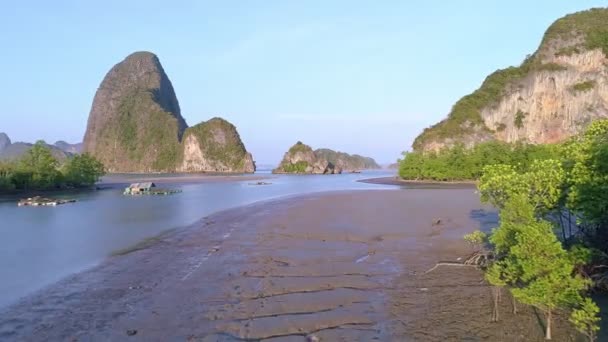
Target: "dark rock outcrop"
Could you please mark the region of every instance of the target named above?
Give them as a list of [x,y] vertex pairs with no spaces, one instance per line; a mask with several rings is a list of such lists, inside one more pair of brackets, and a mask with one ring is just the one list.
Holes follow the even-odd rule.
[[485,79],[479,89],[459,100],[453,107],[447,118],[427,129],[415,139],[413,146],[416,151],[434,151],[457,144],[471,147],[480,142],[494,140],[509,142],[546,143],[560,142],[580,132],[592,121],[608,117],[608,73],[606,67],[608,63],[608,8],[599,8],[568,15],[554,22],[546,32],[538,50],[519,66],[496,71]]
[[132,172],[173,171],[176,166],[180,140],[187,125],[181,114],[179,104],[172,85],[156,55],[149,52],[137,52],[130,55],[111,69],[104,78],[94,98],[84,139],[84,151],[90,153],[102,161],[109,172]]

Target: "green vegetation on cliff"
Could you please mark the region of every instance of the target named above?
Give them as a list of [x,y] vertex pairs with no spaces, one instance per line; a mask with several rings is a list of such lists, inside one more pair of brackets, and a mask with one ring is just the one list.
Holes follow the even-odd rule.
[[105,173],[103,165],[94,158],[87,154],[77,155],[70,157],[62,166],[52,154],[50,149],[43,141],[39,141],[30,149],[26,153],[21,159],[15,161],[0,163],[0,192],[5,191],[43,190],[58,189],[69,187],[85,187],[93,185]]
[[[128,159],[123,162],[127,163],[146,164],[153,170],[170,171],[175,170],[178,156],[178,149],[179,143],[177,134],[178,130],[178,119],[171,114],[162,110],[154,101],[154,95],[151,91],[143,90],[136,90],[123,98],[118,107],[117,120],[109,123],[104,132],[104,137],[109,141],[117,141],[120,147],[126,151]],[[104,151],[98,153],[105,154]]]
[[313,150],[310,146],[299,141],[291,147],[285,154],[277,168],[273,170],[273,173],[320,174],[338,174],[342,172],[342,168],[329,161],[322,155]]
[[313,165],[316,161],[316,157],[313,150],[310,146],[299,141],[288,149],[284,157],[276,169],[273,170],[273,173],[306,173],[307,169],[311,170]]
[[345,170],[354,170],[375,169],[379,169],[380,167],[373,158],[363,156],[356,154],[351,155],[347,153],[343,152],[339,152],[329,149],[318,149],[314,151],[316,157],[324,159],[333,164]]
[[581,36],[583,39],[579,45],[564,48],[557,53],[565,55],[576,53],[583,49],[594,49],[598,48],[603,50],[604,54],[608,55],[608,9],[604,8],[596,8],[567,15],[557,20],[549,27],[544,36],[543,44],[556,39],[567,40]]
[[308,162],[304,161],[298,161],[297,163],[291,164],[287,163],[282,165],[282,171],[288,173],[305,173],[307,168],[309,167],[309,166]]
[[482,134],[493,134],[492,128],[486,127],[481,116],[482,110],[496,104],[504,96],[517,87],[518,82],[533,72],[549,71],[557,72],[566,68],[554,63],[543,63],[538,53],[551,41],[572,39],[579,36],[583,37],[581,45],[566,47],[556,53],[564,55],[585,49],[601,48],[608,56],[608,9],[601,9],[593,9],[569,15],[558,20],[549,27],[537,52],[525,59],[520,66],[498,70],[487,77],[478,89],[462,98],[454,104],[447,118],[423,131],[415,140],[413,144],[414,150],[421,150],[431,142],[449,140],[458,141],[463,137],[477,133]]
[[[83,144],[84,150],[102,161],[110,172],[173,172],[177,170],[187,172],[253,172],[255,167],[252,157],[246,150],[234,126],[223,119],[215,118],[189,128],[183,118],[174,89],[157,56],[150,52],[140,51],[132,54],[116,65],[107,73],[95,96],[90,114]],[[196,137],[196,144],[190,138],[190,146],[184,146],[184,137]]]
[[574,84],[571,88],[572,91],[575,92],[585,92],[590,90],[594,88],[596,84],[596,82],[594,81],[584,81],[586,82],[582,82]]
[[216,117],[186,129],[183,141],[186,141],[188,136],[193,135],[197,140],[205,158],[214,163],[222,164],[234,170],[243,170],[247,152],[234,125],[224,119]]
[[291,147],[290,148],[288,152],[290,154],[294,154],[300,152],[304,153],[308,152],[312,152],[312,148],[309,146],[305,144],[300,141],[299,141]]
[[111,172],[133,172],[174,171],[179,157],[179,142],[186,124],[181,115],[179,105],[172,85],[164,71],[157,56],[149,52],[142,51],[133,53],[117,64],[107,73],[100,85],[93,102],[84,139],[84,151],[90,153],[103,162]]

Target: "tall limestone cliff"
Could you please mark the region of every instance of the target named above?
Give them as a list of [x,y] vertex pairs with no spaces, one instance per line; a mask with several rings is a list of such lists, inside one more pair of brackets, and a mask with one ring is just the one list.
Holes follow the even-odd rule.
[[367,157],[362,156],[357,154],[351,155],[347,153],[334,151],[334,150],[324,148],[322,149],[318,149],[313,152],[319,158],[325,159],[334,165],[338,167],[344,171],[357,171],[367,169],[379,169],[380,167],[373,158]]
[[562,141],[584,129],[591,121],[608,116],[608,9],[593,9],[565,16],[552,24],[546,32],[538,50],[519,66],[496,71],[487,77],[479,89],[459,100],[454,106],[446,119],[427,129],[415,139],[413,146],[415,150],[427,151],[439,149],[461,143],[468,147],[484,141],[495,140],[510,142],[522,141],[530,143],[552,143]]
[[251,154],[247,152],[234,125],[223,119],[219,118],[214,118],[189,128],[185,131],[182,146],[183,152],[182,161],[178,168],[178,171],[185,172],[228,172],[251,173],[255,172],[255,165]]
[[90,153],[99,159],[110,172],[135,172],[168,171],[174,169],[179,147],[179,141],[187,125],[181,115],[179,105],[172,85],[164,71],[157,56],[148,52],[137,52],[130,55],[111,69],[104,78],[95,96],[89,118],[84,140],[84,151]]
[[157,56],[149,52],[135,52],[116,65],[108,72],[95,95],[84,139],[84,152],[90,153],[103,162],[109,172],[254,172],[255,169],[251,155],[247,153],[234,126],[222,119],[214,119],[187,129],[187,125],[181,114],[180,107],[172,85]]
[[288,173],[311,174],[337,174],[342,172],[341,169],[322,157],[317,156],[311,147],[299,141],[289,149],[285,154],[283,159],[277,168],[273,170],[273,173]]

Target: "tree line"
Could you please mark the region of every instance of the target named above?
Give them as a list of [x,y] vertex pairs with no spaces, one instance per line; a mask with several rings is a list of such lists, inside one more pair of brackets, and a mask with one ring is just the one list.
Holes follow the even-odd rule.
[[0,162],[0,192],[16,191],[45,190],[86,187],[91,186],[105,173],[103,164],[88,154],[75,155],[62,164],[53,156],[49,147],[42,141],[38,141],[19,159],[14,161]]
[[403,157],[399,162],[399,176],[404,179],[411,180],[452,181],[475,180],[481,176],[483,169],[486,165],[505,164],[512,165],[521,171],[526,170],[535,160],[557,158],[560,152],[560,145],[536,145],[521,143],[511,144],[503,142],[492,141],[479,144],[467,150],[463,144],[458,144],[450,148],[445,148],[439,151],[419,152],[404,152]]
[[[500,155],[492,154],[480,164],[474,164],[481,169],[478,179],[478,188],[482,201],[491,204],[499,210],[500,218],[499,226],[488,233],[477,231],[465,236],[465,240],[478,247],[474,255],[482,254],[488,256],[482,265],[485,271],[486,280],[493,286],[494,302],[493,320],[499,320],[498,304],[502,291],[507,290],[513,299],[513,313],[517,312],[517,302],[531,305],[543,312],[545,317],[545,337],[551,340],[553,319],[555,312],[567,312],[570,316],[570,322],[591,341],[596,340],[599,329],[599,308],[588,295],[591,289],[608,290],[608,273],[604,266],[608,260],[608,120],[593,122],[584,133],[562,144],[546,147],[519,146],[507,148],[500,163],[487,162]],[[427,158],[435,160],[455,155],[465,155],[464,159],[473,160],[485,146],[471,151],[460,150],[453,154],[443,151]],[[412,170],[412,159],[406,155],[401,170]],[[527,156],[516,156],[511,153],[518,150],[533,151]]]

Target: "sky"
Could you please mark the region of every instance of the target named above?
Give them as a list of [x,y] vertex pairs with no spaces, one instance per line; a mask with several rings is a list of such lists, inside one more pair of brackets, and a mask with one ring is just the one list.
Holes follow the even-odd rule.
[[58,140],[77,142],[82,140],[95,91],[109,69],[132,52],[146,50],[158,56],[176,91],[183,115],[190,126],[219,115],[235,124],[246,146],[259,164],[276,164],[291,145],[299,140],[315,148],[325,147],[373,157],[380,163],[394,162],[422,130],[444,118],[458,99],[476,89],[487,75],[497,69],[518,64],[536,49],[546,28],[559,17],[580,10],[607,5],[606,1],[569,0],[505,1],[279,1],[115,1],[24,1],[4,2],[0,12],[0,65],[2,69],[0,87],[0,132],[6,132],[13,141]]

